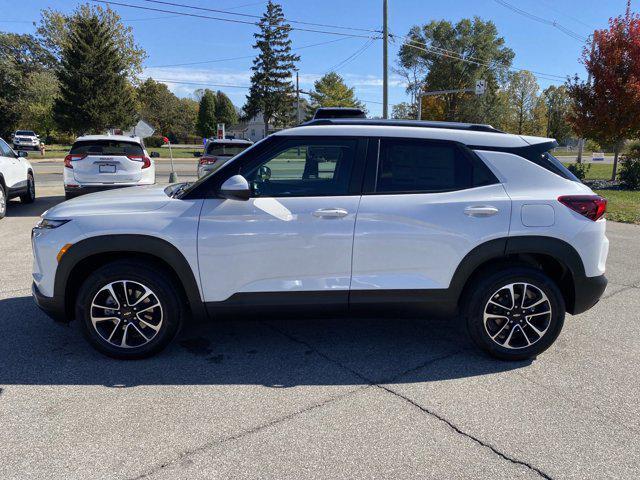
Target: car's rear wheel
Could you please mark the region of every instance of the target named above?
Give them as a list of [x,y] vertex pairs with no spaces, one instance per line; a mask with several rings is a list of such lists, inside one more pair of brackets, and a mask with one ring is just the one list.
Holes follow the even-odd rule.
[[525,267],[514,267],[500,270],[479,279],[470,296],[467,313],[467,325],[470,336],[478,346],[493,356],[505,360],[521,360],[534,357],[549,348],[559,335],[564,322],[565,312],[565,303],[562,295],[555,282],[542,272],[533,268]]
[[34,203],[36,196],[34,176],[29,172],[27,179],[27,192],[20,196],[21,203]]
[[162,350],[173,339],[181,323],[183,310],[177,287],[166,272],[158,270],[140,261],[116,261],[98,269],[86,279],[79,292],[76,305],[76,318],[80,320],[83,331],[90,342],[97,350],[109,356],[122,359],[136,359],[148,357]]
[[4,218],[6,214],[7,203],[7,199],[5,190],[3,185],[0,182],[0,219]]

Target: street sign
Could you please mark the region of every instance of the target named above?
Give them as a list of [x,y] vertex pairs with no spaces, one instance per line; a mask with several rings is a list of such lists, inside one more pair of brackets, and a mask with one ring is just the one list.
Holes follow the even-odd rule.
[[475,94],[477,95],[481,95],[485,94],[486,90],[486,81],[484,80],[477,80],[475,86]]
[[218,123],[217,126],[217,138],[220,139],[224,139],[225,137],[225,124],[223,123]]

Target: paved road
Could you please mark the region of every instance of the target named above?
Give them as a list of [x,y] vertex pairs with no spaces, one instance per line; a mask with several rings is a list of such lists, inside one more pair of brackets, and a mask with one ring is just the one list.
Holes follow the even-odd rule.
[[0,317],[2,337],[0,344],[0,478],[100,479],[355,478],[638,478],[640,467],[640,341],[640,227],[611,223],[608,228],[611,247],[608,275],[611,282],[604,299],[592,310],[578,317],[569,317],[557,344],[533,362],[504,363],[487,358],[472,347],[454,321],[380,319],[264,320],[258,316],[186,327],[171,348],[153,359],[122,363],[99,355],[82,339],[77,327],[55,324],[37,310],[29,295],[31,260],[29,230],[39,213],[61,199],[61,189],[40,189],[45,196],[29,207],[11,201],[7,218],[0,222]]

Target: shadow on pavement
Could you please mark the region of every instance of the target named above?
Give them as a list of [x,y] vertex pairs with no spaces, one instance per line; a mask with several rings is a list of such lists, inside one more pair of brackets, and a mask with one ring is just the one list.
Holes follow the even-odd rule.
[[64,196],[58,195],[60,196],[37,196],[35,201],[30,204],[23,204],[20,200],[16,199],[9,202],[8,201],[6,217],[33,217],[40,216],[43,212],[65,200]]
[[[0,345],[0,385],[100,385],[123,388],[144,385],[216,385],[250,384],[281,388],[303,385],[353,385],[375,383],[426,382],[490,374],[525,367],[529,362],[502,362],[491,359],[476,350],[454,320],[384,319],[353,318],[255,321],[244,319],[189,324],[165,351],[150,359],[135,361],[119,361],[103,356],[92,349],[82,336],[76,322],[66,325],[53,322],[35,306],[31,297],[24,296],[0,300],[0,326],[4,337]],[[448,357],[447,363],[438,361]]]

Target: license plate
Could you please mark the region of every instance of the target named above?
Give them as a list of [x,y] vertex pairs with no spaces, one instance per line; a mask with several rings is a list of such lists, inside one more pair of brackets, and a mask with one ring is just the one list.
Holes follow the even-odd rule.
[[116,166],[114,165],[99,165],[99,173],[115,173],[116,171]]

